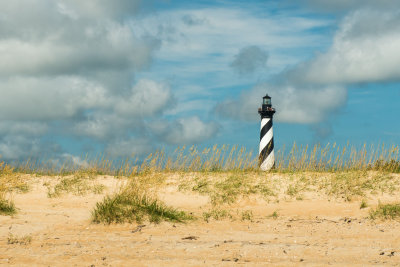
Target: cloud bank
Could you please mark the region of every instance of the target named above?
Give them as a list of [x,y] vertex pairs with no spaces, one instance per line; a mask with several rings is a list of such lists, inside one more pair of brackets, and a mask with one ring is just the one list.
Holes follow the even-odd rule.
[[[132,23],[140,11],[141,0],[118,0],[114,1],[98,0],[80,1],[26,0],[2,1],[0,5],[0,92],[0,154],[5,159],[15,159],[39,155],[44,153],[64,155],[62,146],[67,147],[74,140],[61,143],[56,139],[75,139],[86,138],[105,146],[105,150],[115,156],[133,153],[144,153],[152,149],[155,143],[173,144],[177,143],[177,137],[186,137],[186,127],[176,128],[166,139],[150,140],[157,134],[150,131],[152,120],[162,120],[166,123],[179,124],[186,118],[172,119],[162,118],[164,111],[173,108],[176,102],[174,94],[168,82],[149,79],[135,79],[137,73],[146,69],[151,65],[155,51],[159,48],[160,42],[156,36],[137,30],[136,24]],[[197,140],[202,140],[215,134],[214,127],[204,123],[199,118],[198,123],[205,127],[199,129]]]

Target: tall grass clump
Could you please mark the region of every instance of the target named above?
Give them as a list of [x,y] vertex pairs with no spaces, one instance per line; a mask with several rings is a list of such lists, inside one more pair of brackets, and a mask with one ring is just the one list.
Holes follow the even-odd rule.
[[158,223],[162,220],[176,222],[183,222],[192,219],[192,217],[183,211],[179,211],[166,205],[155,197],[151,197],[144,191],[135,186],[130,185],[130,186],[124,189],[120,192],[111,196],[106,196],[101,202],[97,203],[92,213],[92,221],[96,223],[102,223],[109,224],[114,223],[135,222],[139,223],[146,219],[152,222]]
[[383,204],[379,203],[377,208],[373,210],[370,211],[370,217],[373,219],[379,218],[386,219],[395,219],[400,218],[400,203],[388,204]]
[[368,146],[365,143],[360,149],[347,143],[344,147],[335,143],[331,144],[329,143],[323,146],[318,144],[311,147],[307,145],[305,146],[294,144],[289,151],[285,151],[285,146],[276,152],[277,170],[282,171],[337,171],[360,170],[375,170],[393,172],[400,172],[399,147],[394,145],[388,147],[384,144],[376,146],[372,145]]
[[16,208],[14,204],[11,200],[8,200],[3,197],[0,194],[0,214],[3,215],[12,215],[16,213]]
[[4,162],[0,162],[0,214],[7,215],[11,215],[16,214],[17,210],[13,201],[8,199],[7,200],[7,195],[13,192],[17,192],[24,193],[28,191],[29,187],[27,183],[21,176],[21,175],[16,172],[12,166]]

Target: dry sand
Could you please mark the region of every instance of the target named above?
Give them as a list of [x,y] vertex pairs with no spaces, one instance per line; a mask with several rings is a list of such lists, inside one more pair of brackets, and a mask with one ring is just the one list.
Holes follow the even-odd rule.
[[[65,195],[58,198],[47,198],[47,188],[42,184],[46,178],[32,178],[31,189],[27,194],[14,194],[13,199],[19,210],[16,216],[0,216],[0,265],[17,266],[230,266],[234,265],[257,266],[324,266],[328,265],[345,266],[362,266],[377,265],[400,266],[400,223],[396,221],[372,221],[368,219],[368,209],[360,209],[360,201],[347,202],[309,196],[306,200],[294,200],[269,203],[255,197],[243,200],[229,207],[234,214],[236,210],[251,210],[254,216],[252,221],[246,221],[227,219],[207,222],[201,219],[184,224],[163,222],[159,224],[153,224],[146,222],[140,226],[136,224],[110,225],[93,224],[90,220],[92,208],[104,196],[91,194],[84,196]],[[170,186],[160,197],[168,204],[201,216],[202,212],[209,209],[208,198],[194,193],[181,193]],[[108,192],[112,192],[121,184],[121,180],[105,177],[98,180],[108,187]],[[33,240],[28,244],[8,244],[10,234],[18,238],[29,235]],[[275,219],[270,216],[275,210],[280,215]]]

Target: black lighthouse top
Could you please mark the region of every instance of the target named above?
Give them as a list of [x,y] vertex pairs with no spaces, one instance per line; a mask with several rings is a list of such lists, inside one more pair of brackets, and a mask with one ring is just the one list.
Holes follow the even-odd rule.
[[263,98],[263,100],[262,107],[258,109],[258,112],[261,116],[261,118],[272,118],[274,113],[276,112],[274,108],[272,108],[271,99],[271,97],[266,94]]

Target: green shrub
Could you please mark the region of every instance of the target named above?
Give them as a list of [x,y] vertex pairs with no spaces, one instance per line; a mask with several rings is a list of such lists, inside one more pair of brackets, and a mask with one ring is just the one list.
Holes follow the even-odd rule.
[[136,222],[141,223],[145,218],[152,222],[158,223],[163,220],[177,222],[182,222],[193,218],[189,215],[182,211],[179,211],[171,207],[167,206],[156,198],[152,198],[139,190],[128,189],[112,196],[107,196],[100,202],[96,204],[96,206],[92,212],[92,220],[96,223],[104,223],[109,224],[113,223]]
[[399,203],[391,204],[381,204],[381,202],[375,210],[371,210],[370,215],[371,218],[373,219],[377,218],[388,219],[395,219],[399,217],[400,217],[400,205]]
[[11,201],[1,198],[0,199],[0,214],[7,215],[12,215],[16,213],[16,209],[14,203]]

